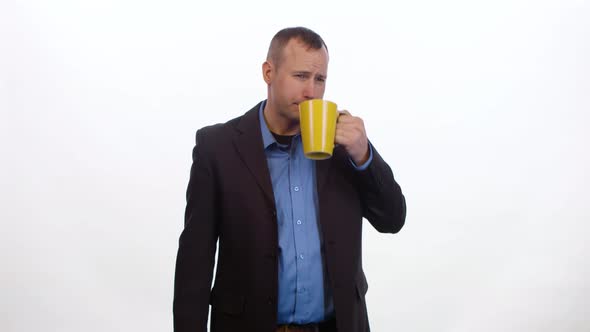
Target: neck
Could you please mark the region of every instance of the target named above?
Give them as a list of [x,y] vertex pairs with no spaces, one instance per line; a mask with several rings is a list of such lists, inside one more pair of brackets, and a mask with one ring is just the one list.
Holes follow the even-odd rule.
[[272,107],[268,101],[267,102],[263,111],[264,119],[268,127],[271,132],[280,135],[287,136],[291,136],[296,134],[300,132],[300,127],[299,122],[295,122],[290,119],[280,116]]

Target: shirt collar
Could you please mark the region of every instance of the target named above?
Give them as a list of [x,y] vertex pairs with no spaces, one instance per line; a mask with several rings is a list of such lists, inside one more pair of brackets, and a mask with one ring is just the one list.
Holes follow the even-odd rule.
[[262,136],[264,149],[265,149],[269,146],[274,143],[277,143],[274,137],[270,131],[265,121],[263,112],[266,102],[266,100],[260,104],[259,113],[259,117],[260,125]]
[[[263,112],[264,108],[266,104],[267,100],[264,100],[261,104],[259,110],[259,117],[261,132],[263,140],[264,150],[274,143],[277,146],[282,147],[286,147],[286,145],[283,145],[277,142],[273,134],[269,129],[266,123]],[[300,132],[294,135],[295,139],[300,139]]]

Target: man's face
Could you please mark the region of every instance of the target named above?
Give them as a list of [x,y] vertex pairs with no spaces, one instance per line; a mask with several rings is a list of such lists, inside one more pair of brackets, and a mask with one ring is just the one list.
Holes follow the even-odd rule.
[[299,111],[298,104],[303,101],[310,99],[323,98],[325,87],[325,82],[327,77],[328,55],[327,50],[323,47],[320,49],[312,49],[297,39],[291,39],[283,50],[281,60],[278,66],[273,63],[268,73],[264,75],[269,87],[269,103],[271,103],[273,111],[280,117],[292,123],[299,123]]

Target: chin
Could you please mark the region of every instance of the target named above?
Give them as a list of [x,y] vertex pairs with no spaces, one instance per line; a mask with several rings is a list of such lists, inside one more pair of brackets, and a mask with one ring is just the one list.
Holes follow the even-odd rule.
[[292,119],[297,121],[298,122],[299,122],[300,116],[299,108],[297,108],[294,112],[290,113]]

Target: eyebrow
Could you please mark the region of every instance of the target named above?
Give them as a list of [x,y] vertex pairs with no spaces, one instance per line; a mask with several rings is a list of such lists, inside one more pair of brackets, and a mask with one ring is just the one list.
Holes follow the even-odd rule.
[[[302,70],[296,70],[292,72],[294,73],[292,74],[298,74],[311,75],[311,72]],[[317,73],[316,78],[327,79],[327,76],[322,74],[318,74]]]

